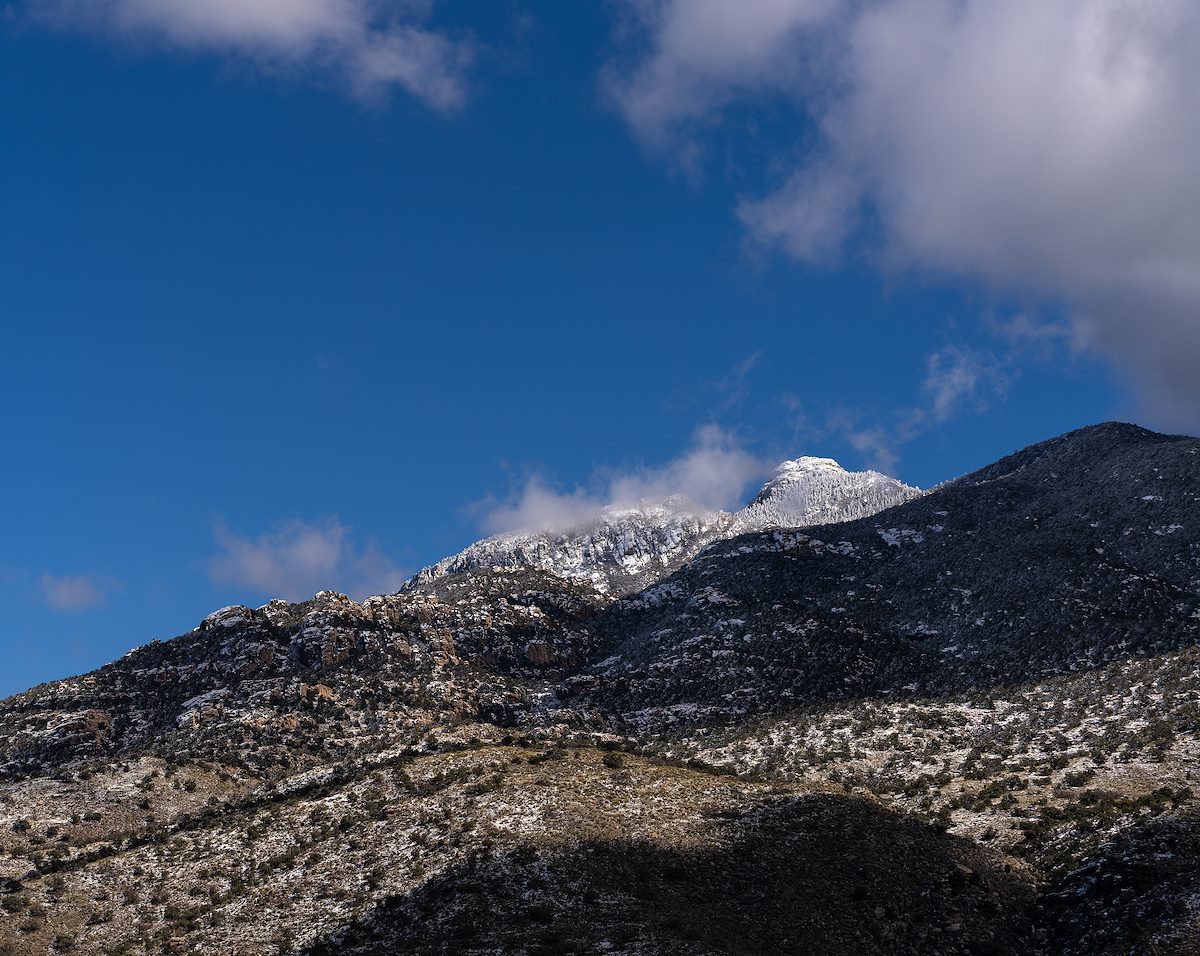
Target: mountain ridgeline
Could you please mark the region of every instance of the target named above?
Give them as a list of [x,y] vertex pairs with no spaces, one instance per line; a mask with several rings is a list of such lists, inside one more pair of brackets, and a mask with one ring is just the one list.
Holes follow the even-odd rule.
[[877,472],[847,472],[831,459],[809,457],[783,462],[747,507],[734,513],[702,508],[682,496],[605,509],[594,521],[560,531],[507,533],[487,538],[419,573],[409,585],[410,589],[451,574],[495,567],[537,567],[565,578],[586,581],[604,595],[619,595],[637,591],[684,564],[709,544],[750,531],[776,527],[803,527],[864,517],[919,496],[920,491]]
[[416,575],[400,592],[356,603],[339,594],[217,611],[186,635],[141,647],[93,673],[44,685],[0,702],[0,898],[0,952],[479,953],[1200,953],[1200,806],[1192,790],[1200,759],[1200,441],[1109,422],[1040,443],[925,493],[873,472],[848,473],[827,458],[786,461],[748,506],[734,513],[700,509],[679,497],[608,510],[580,528],[488,538]]

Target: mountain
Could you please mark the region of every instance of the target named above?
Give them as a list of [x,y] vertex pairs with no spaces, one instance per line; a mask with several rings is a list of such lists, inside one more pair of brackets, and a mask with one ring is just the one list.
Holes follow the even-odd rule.
[[0,703],[0,953],[520,953],[713,954],[717,953],[1196,954],[1200,930],[1200,801],[1193,792],[1200,759],[1200,441],[1110,422],[1039,443],[924,494],[814,458],[787,463],[742,512],[704,517],[677,500],[604,515],[593,526],[556,536],[526,536],[522,551],[493,538],[416,578],[400,593],[356,602],[327,591],[303,603],[223,608],[177,639],[149,644],[93,673],[37,687]]
[[755,532],[715,544],[677,573],[607,609],[592,629],[609,656],[578,679],[579,686],[596,687],[606,709],[624,712],[687,706],[736,714],[804,701],[904,695],[920,696],[973,687],[992,687],[1091,668],[1125,657],[1140,657],[1200,642],[1200,442],[1154,435],[1130,426],[1095,427],[1035,446],[873,517],[814,529]]
[[734,513],[703,508],[681,496],[639,502],[635,507],[607,507],[592,521],[560,531],[506,533],[483,540],[417,574],[410,587],[452,574],[483,568],[537,567],[563,577],[589,581],[600,593],[618,595],[636,591],[671,572],[712,543],[744,532],[775,527],[802,527],[865,517],[921,495],[919,490],[876,472],[848,472],[828,458],[803,458],[783,462],[746,508]]

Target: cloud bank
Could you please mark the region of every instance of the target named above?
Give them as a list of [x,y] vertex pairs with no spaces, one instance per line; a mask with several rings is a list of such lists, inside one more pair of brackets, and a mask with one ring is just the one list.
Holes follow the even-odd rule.
[[1200,191],[1200,6],[1189,0],[868,0],[839,4],[817,0],[745,0],[736,4],[690,0],[628,0],[626,58],[608,72],[606,85],[637,136],[654,148],[690,153],[731,103],[788,99],[816,119],[817,138],[763,161],[786,170],[773,192],[743,200],[737,212],[751,235],[801,261],[829,261],[850,240],[872,240],[885,269],[914,269],[976,282],[1006,297],[1030,298],[1070,312],[1074,341],[1101,352],[1134,383],[1147,415],[1161,426],[1200,426]]
[[491,534],[515,531],[560,530],[586,523],[608,506],[633,506],[648,500],[658,500],[680,494],[702,508],[731,510],[742,507],[747,486],[769,474],[774,463],[748,452],[732,433],[715,426],[699,428],[690,449],[662,466],[636,468],[623,471],[604,470],[595,475],[590,488],[576,488],[568,492],[556,490],[540,476],[531,477],[518,492],[502,503],[488,503],[481,524],[483,530]]
[[449,111],[461,106],[465,98],[472,46],[426,26],[431,3],[409,0],[389,4],[371,0],[40,0],[34,7],[36,15],[63,27],[77,27],[139,40],[149,40],[172,48],[240,57],[266,67],[330,71],[338,76],[357,93],[369,97],[389,88],[400,88],[436,110]]
[[299,601],[325,589],[341,591],[356,599],[397,590],[405,579],[405,574],[372,542],[359,551],[351,540],[351,529],[332,518],[322,523],[289,522],[272,531],[254,538],[238,536],[223,524],[218,524],[214,534],[220,553],[208,561],[208,573],[214,584],[231,586],[276,598]]

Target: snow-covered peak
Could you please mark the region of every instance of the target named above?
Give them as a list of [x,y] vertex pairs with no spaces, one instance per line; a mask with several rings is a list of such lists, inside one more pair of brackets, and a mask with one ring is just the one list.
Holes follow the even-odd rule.
[[676,569],[709,544],[741,533],[775,527],[802,527],[851,520],[870,515],[917,496],[922,492],[874,471],[848,472],[831,458],[803,457],[780,463],[773,476],[746,507],[734,513],[706,509],[681,495],[604,508],[594,519],[565,530],[506,533],[487,538],[419,573],[413,583],[429,581],[448,574],[483,568],[537,567],[565,577],[586,580],[603,593],[621,594],[643,587]]
[[831,458],[803,457],[783,462],[747,507],[738,513],[739,524],[750,530],[768,527],[799,527],[840,522],[865,517],[918,496],[921,491],[875,471],[848,472]]
[[807,456],[783,461],[776,469],[776,477],[768,485],[782,478],[793,476],[825,471],[846,474],[846,470],[835,460],[830,458]]

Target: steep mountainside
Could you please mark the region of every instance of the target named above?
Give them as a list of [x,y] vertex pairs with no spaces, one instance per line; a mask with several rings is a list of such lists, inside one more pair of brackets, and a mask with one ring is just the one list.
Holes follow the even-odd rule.
[[871,515],[920,495],[920,491],[876,472],[847,472],[831,459],[805,458],[783,462],[747,507],[735,513],[703,509],[681,496],[604,510],[593,522],[561,531],[504,534],[485,539],[419,573],[409,587],[444,576],[482,568],[536,567],[567,578],[586,580],[603,593],[617,595],[640,589],[675,569],[711,543],[744,532],[776,527],[801,527],[849,520]]
[[221,609],[184,636],[148,645],[91,674],[45,685],[0,702],[0,953],[452,954],[463,953],[750,954],[1200,954],[1200,611],[1200,441],[1108,423],[1033,446],[924,495],[816,458],[787,463],[742,513],[700,518],[677,505],[606,516],[591,530],[514,542],[492,539],[415,579],[402,593],[357,603],[327,591],[304,603]]
[[753,533],[715,544],[670,578],[607,609],[593,628],[609,657],[572,682],[588,705],[625,713],[698,706],[703,717],[794,705],[801,701],[899,694],[924,695],[975,686],[993,687],[1191,645],[1200,640],[1200,440],[1156,436],[1129,425],[1092,428],[1038,445],[875,517],[818,529]]

